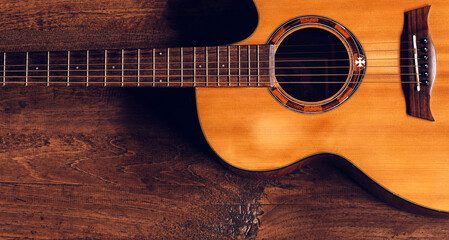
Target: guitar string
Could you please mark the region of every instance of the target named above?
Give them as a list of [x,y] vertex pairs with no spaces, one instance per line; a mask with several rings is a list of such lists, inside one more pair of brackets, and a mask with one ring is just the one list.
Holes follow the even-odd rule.
[[[283,84],[318,84],[341,83],[352,83],[363,82],[361,81],[276,81],[276,83]],[[243,81],[227,81],[229,80],[223,81],[218,80],[219,75],[209,75],[209,77],[213,77],[217,78],[217,79],[205,81],[203,82],[211,84],[223,82],[228,83],[249,83],[270,84],[272,81],[244,81],[248,79],[244,79]],[[201,81],[191,81],[193,82],[170,79],[167,82],[166,75],[164,79],[158,78],[156,82],[151,81],[145,82],[143,78],[140,83],[146,83],[151,84],[156,83],[160,83],[167,84],[170,80],[170,83],[182,82],[186,84],[193,83],[201,83]],[[48,83],[46,82],[34,82],[31,80],[38,78],[59,78],[62,80],[59,82],[54,81],[51,83],[66,83],[67,76],[30,76],[29,79],[28,84],[33,83]],[[366,81],[366,80],[362,83],[392,83],[399,84],[405,83],[416,84],[416,81]],[[69,83],[86,83],[86,81],[80,82],[73,79],[80,78],[85,78],[85,76],[71,76],[72,81]],[[99,78],[104,79],[104,75],[94,76],[90,75],[89,78],[92,79]],[[5,83],[15,83],[24,84],[24,81],[5,81]],[[25,76],[5,76],[5,78],[22,78]],[[140,77],[145,78],[152,78],[151,74],[147,76],[141,74]],[[104,81],[89,81],[89,83],[104,83]],[[116,78],[120,78],[122,76],[110,76],[110,79]],[[108,81],[108,84],[115,83],[121,83],[122,81],[118,82]],[[131,76],[125,76],[129,78],[129,77],[136,78],[136,74]],[[124,82],[128,83],[132,83],[137,84],[135,81],[131,82]],[[248,75],[242,76],[240,77],[249,77]],[[201,78],[205,78],[204,74]],[[227,75],[222,77],[227,78]],[[195,77],[191,76],[190,79]],[[236,78],[237,76],[233,76]]]
[[[252,66],[251,71],[261,70],[286,69],[349,69],[351,66],[329,66],[323,67],[319,66],[315,67],[305,67],[301,66],[287,67],[276,67],[272,68],[262,67],[259,68]],[[49,71],[52,72],[68,72],[67,68],[63,69],[52,69],[48,70],[32,69],[28,68],[28,73],[45,73]],[[221,68],[213,67],[214,68],[209,67],[208,71],[215,71],[220,70],[220,72],[226,72],[229,70],[238,70],[239,68],[232,68],[225,67]],[[394,67],[397,68],[414,67],[414,65],[410,65],[398,66],[393,65],[391,66],[368,66],[375,68],[390,68]],[[183,69],[179,68],[170,68],[170,72],[177,71],[192,71],[196,68],[187,68],[184,67]],[[10,73],[12,72],[20,73],[25,71],[25,69],[9,69],[4,71]],[[123,70],[120,68],[108,68],[107,71],[110,72],[120,72]],[[69,72],[87,72],[87,69],[70,69]],[[89,69],[89,72],[94,71],[105,72],[104,68],[98,69]],[[124,68],[123,71],[135,71],[139,70],[139,69],[129,68]],[[141,68],[140,67],[140,71],[152,71],[152,68],[147,69],[145,68]],[[167,68],[159,68],[153,70],[160,71],[167,71]],[[248,70],[248,67],[240,68],[243,72]],[[195,70],[200,71],[205,70],[205,68],[200,68]],[[0,75],[2,72],[0,70]]]
[[[351,60],[346,58],[344,59],[307,59],[291,60],[287,58],[281,58],[281,60],[275,60],[276,63],[293,62],[320,62],[322,61],[329,62],[336,61],[334,62],[343,61],[348,61]],[[97,62],[103,62],[101,63],[92,63],[87,64],[83,63],[78,64],[74,63],[70,64],[73,66],[104,66],[104,59],[101,59]],[[366,59],[369,61],[394,60],[412,60],[415,58],[398,58],[395,57],[391,58],[380,58]],[[183,61],[184,64],[207,64],[205,63],[211,64],[215,64],[218,62],[212,61],[205,62],[199,61],[192,62],[188,61]],[[244,63],[258,63],[256,62],[263,63],[270,62],[270,60],[258,60],[260,61],[254,60],[256,61],[243,61],[240,63],[248,65]],[[5,67],[26,67],[26,64],[9,64]],[[30,64],[27,66],[38,67],[47,66],[47,64]],[[141,62],[140,65],[153,65],[153,62]],[[165,66],[168,64],[165,62],[156,62],[155,65],[161,65]],[[67,67],[67,64],[49,64],[52,66],[63,66]],[[121,65],[121,63],[112,63],[108,62],[107,64],[112,66],[113,65]],[[170,62],[170,65],[180,64],[180,62]],[[125,65],[129,65],[133,64],[137,65],[137,63],[125,63]],[[227,64],[226,60],[220,64]],[[90,58],[91,61],[95,61],[95,59]],[[0,68],[4,66],[3,64],[0,64]],[[235,61],[234,64],[238,64]]]
[[[349,59],[308,59],[290,60],[283,60],[286,58],[282,58],[282,61],[278,60],[275,61],[276,63],[281,62],[332,62],[345,61],[349,61]],[[381,61],[390,60],[414,60],[414,58],[376,58],[374,59],[366,59],[369,61],[378,61],[383,60]]]
[[[303,52],[282,52],[274,54],[276,55],[288,55],[305,54],[322,54],[329,53],[329,51],[313,52],[309,52],[305,51]],[[406,50],[408,49],[403,49],[399,50],[395,49],[389,49],[387,50],[367,50],[364,52],[414,52],[414,50],[412,49]],[[332,53],[347,53],[347,51],[332,51]],[[425,53],[424,51],[423,53]]]
[[[276,63],[301,63],[324,62],[349,62],[348,59],[302,59],[300,60],[276,60]],[[0,65],[0,68],[11,68],[15,67],[22,68],[28,68],[29,71],[48,71],[46,70],[33,69],[33,68],[46,67],[48,66],[45,64],[31,64],[27,65]],[[323,68],[323,69],[344,67],[346,66],[317,66],[311,67],[285,66],[275,66],[274,68],[278,69],[281,67],[288,69],[303,68]],[[209,69],[221,69],[225,70],[228,69],[239,69],[235,67],[229,68],[227,62],[223,63],[226,66],[221,68],[218,66],[216,66],[217,62],[208,62]],[[251,70],[256,70],[258,67],[254,65],[259,62],[255,61],[253,62],[246,62],[245,66],[240,66],[240,69],[245,69],[252,68]],[[368,61],[393,60],[412,60],[415,58],[384,58],[380,59],[371,59]],[[415,65],[401,65],[403,66],[391,65],[387,66],[381,65],[367,66],[368,67],[375,67],[379,68],[383,67],[387,68],[396,67],[412,67]],[[64,68],[62,69],[51,69],[51,71],[67,71],[67,64],[57,64],[51,66]],[[201,71],[202,67],[204,69],[206,68],[201,66],[207,62],[196,62],[196,64],[201,64],[197,67],[183,68],[185,70],[191,70],[196,69]],[[110,71],[118,70],[113,68],[117,66],[121,69],[121,63],[108,63],[111,67]],[[98,70],[104,70],[104,63],[102,64],[88,64],[91,67],[100,65],[101,69],[90,69],[91,71]],[[167,66],[167,63],[154,63],[156,64],[148,63],[142,63],[139,65],[158,65]],[[72,65],[74,68],[87,66],[87,64],[73,64]],[[7,69],[8,72],[13,71],[19,72],[27,69]],[[142,71],[152,71],[154,68],[141,68]],[[167,68],[155,68],[156,71],[162,71],[167,70]],[[80,69],[70,69],[70,71],[84,71],[86,70]],[[184,62],[184,66],[186,64],[194,64],[194,62]],[[170,66],[175,65],[181,65],[176,63],[171,63]],[[179,70],[181,69],[175,68],[169,68],[172,70]],[[270,61],[259,61],[261,63],[266,63]],[[261,69],[268,69],[265,67],[259,67]],[[124,64],[127,65],[136,64],[134,63]],[[213,67],[209,65],[214,64]],[[134,70],[133,68],[128,70]],[[250,64],[254,63],[253,65]]]
[[[182,84],[209,84],[210,87],[215,87],[219,85],[219,84],[223,84],[222,87],[233,87],[228,85],[228,83],[234,84],[238,84],[239,82],[218,81],[194,81],[196,82],[191,81],[189,82],[183,81]],[[333,84],[354,83],[358,83],[360,82],[354,81],[347,82],[343,81],[323,82],[276,82],[274,83],[285,84],[329,84],[329,83]],[[396,82],[392,81],[388,82],[384,81],[368,81],[370,82],[363,81],[359,81],[362,83],[372,83],[381,84],[390,83],[399,84],[397,83],[404,84],[402,83],[409,84],[416,84],[416,81]],[[140,84],[146,84],[150,85],[155,84],[161,85],[161,84],[166,86],[167,82],[162,81],[162,82],[157,81],[155,82],[145,82],[141,81]],[[119,84],[123,83],[136,85],[138,83],[136,82],[108,81],[107,84]],[[241,84],[255,84],[250,87],[256,87],[257,81],[251,81],[253,82],[245,81],[240,81],[240,85]],[[17,84],[24,85],[24,82],[14,81],[7,81],[6,84]],[[49,82],[45,81],[39,82],[35,82],[29,81],[27,85],[34,84],[46,84]],[[89,81],[89,84],[100,84],[104,85],[104,81]],[[86,82],[76,81],[71,81],[70,84],[86,84]],[[174,84],[181,84],[181,81],[170,81],[170,88]],[[66,81],[56,82],[54,81],[50,84],[66,84]],[[259,84],[271,84],[271,82],[265,82],[259,82]],[[268,87],[266,86],[258,86],[261,87]],[[92,78],[96,78],[94,75]],[[101,76],[97,78],[102,78]]]
[[[271,86],[271,82],[247,82],[249,81],[241,82],[233,82],[229,82],[223,81],[219,82],[213,81],[202,81],[188,82],[184,81],[183,83],[184,87],[255,87],[266,88]],[[67,86],[67,82],[28,82],[27,85],[24,82],[6,81],[4,86],[25,86],[37,85],[41,84],[50,86],[59,84],[62,86]],[[106,86],[104,85],[104,81],[89,81],[89,86],[96,84],[99,86],[107,87],[111,87],[112,84],[132,86],[137,86],[137,82],[108,81]],[[181,87],[181,81],[174,82],[170,81],[170,86],[167,86],[167,82],[140,82],[139,86],[145,87],[145,85],[151,86],[172,87]],[[275,82],[278,84],[334,84],[355,83],[359,83],[355,81],[349,82]],[[373,84],[398,84],[398,82],[367,82]],[[70,81],[70,85],[79,84],[85,86],[87,82],[75,81]],[[417,84],[413,81],[411,82],[403,82],[400,84]],[[445,83],[444,86],[448,86],[448,83]],[[269,84],[266,86],[260,84]]]
[[[361,74],[348,74],[344,73],[340,74],[322,74],[316,73],[318,74],[275,74],[276,77],[283,76],[283,77],[287,76],[302,77],[311,77],[334,76],[349,76],[347,75],[356,76],[364,76],[368,75],[381,76],[414,76],[417,74],[411,73],[383,73]],[[240,76],[244,77],[248,76],[253,77],[270,77],[271,75],[244,74],[230,74],[224,73],[220,74],[210,74],[205,75],[189,75],[183,74],[184,77],[207,77],[205,76],[214,77],[236,77]],[[52,76],[42,75],[29,75],[27,76],[31,78],[40,77],[67,77],[67,75]],[[6,78],[18,78],[25,77],[26,75],[5,75]],[[121,74],[113,75],[109,75],[112,73],[110,72],[106,75],[100,75],[100,76],[109,78],[110,77],[121,77]],[[181,77],[181,75],[171,74],[170,73],[169,77]],[[168,75],[163,74],[161,75],[154,75],[156,77],[167,77]],[[146,77],[153,77],[153,75],[141,75],[139,76]],[[85,75],[81,76],[72,75],[69,77],[85,77]],[[99,69],[94,71],[97,72],[105,72]],[[125,77],[129,77],[131,75],[125,75]],[[93,70],[89,70],[89,72],[94,72]],[[424,76],[423,74],[419,74],[420,76]],[[1,74],[0,78],[3,77]],[[91,77],[91,75],[88,76]]]
[[[305,77],[335,76],[346,76],[350,74],[346,73],[331,73],[327,74],[321,73],[311,74],[275,74],[275,76],[282,76]],[[413,76],[417,74],[413,73],[366,73],[364,74],[352,74],[353,76],[366,75],[381,75],[404,76]],[[108,77],[114,77],[110,74],[120,73],[116,75],[118,77],[122,75],[122,71],[137,71],[137,69],[107,69]],[[7,73],[21,73],[25,74],[24,70],[6,70],[5,73],[6,73],[5,77],[10,78],[16,78],[25,77],[25,75],[7,75]],[[38,70],[28,69],[28,77],[48,77],[43,75],[42,76],[36,75],[29,75],[35,73],[47,73],[47,70]],[[105,69],[90,69],[88,70],[70,70],[70,72],[80,73],[95,72],[105,72]],[[232,73],[225,68],[220,71],[222,77],[238,76],[236,72]],[[204,77],[208,76],[213,77],[218,75],[208,74],[206,75],[195,75],[183,74],[184,77]],[[57,69],[59,70],[50,70],[51,73],[67,73],[67,70]],[[250,76],[268,77],[272,75],[266,75],[258,74],[252,75]],[[217,68],[213,69],[209,69],[208,72],[217,72],[220,70]],[[163,74],[161,75],[159,74],[153,76],[157,77],[166,77],[167,75]],[[142,69],[141,67],[140,72],[145,71],[151,71],[154,69]],[[259,70],[274,70],[271,68],[259,68]],[[161,71],[165,72],[169,69],[156,69],[156,71]],[[180,72],[182,69],[171,69],[171,71]],[[180,77],[180,75],[172,74],[169,76],[176,77]],[[60,75],[58,76],[49,76],[52,77],[65,77],[65,75]],[[141,77],[154,77],[151,75],[144,75]],[[286,67],[284,68],[289,69],[296,69],[298,68]],[[240,74],[240,76],[249,76],[244,74]],[[83,77],[81,76],[71,75],[74,77]],[[198,71],[204,71],[206,70],[196,69]],[[243,69],[246,73],[249,69]],[[231,70],[238,70],[238,68],[234,68]],[[251,69],[250,71],[254,71],[258,69]],[[194,68],[188,70],[192,72]],[[0,77],[4,76],[0,73]],[[183,70],[187,70],[189,69],[184,68]],[[423,76],[423,73],[418,75]],[[275,69],[279,69],[277,66]]]
[[[298,67],[294,66],[288,67],[277,66],[273,69],[328,69],[349,68],[349,66],[327,66],[305,67]],[[370,65],[369,68],[399,68],[414,67],[414,65],[404,65],[400,66],[396,65],[387,66],[383,65],[375,66]],[[50,69],[51,72],[67,72],[67,68],[65,67],[61,69]],[[45,70],[35,69],[27,69],[31,72],[46,72],[49,70],[43,69]],[[6,72],[23,72],[25,69],[10,69]],[[70,69],[70,72],[84,72],[88,70],[82,69]],[[231,67],[232,68],[224,67],[219,69],[223,71],[230,69],[231,70],[238,70],[239,68]],[[117,69],[112,67],[107,69],[109,71],[121,71],[121,68]],[[130,68],[124,69],[122,70],[126,71],[137,71],[138,69]],[[188,68],[184,67],[182,70],[187,71],[193,71],[195,68]],[[89,71],[104,71],[104,67],[100,69],[89,69]],[[151,71],[154,69],[150,68],[151,69],[140,68],[140,72],[141,71]],[[180,68],[170,68],[170,71],[181,71]],[[260,70],[269,70],[274,68],[259,67]],[[166,71],[166,68],[159,68],[155,71]],[[252,71],[257,70],[257,67],[252,66]],[[247,70],[248,68],[247,66],[244,68],[240,68],[241,70]],[[196,68],[196,70],[200,71],[206,68],[199,68],[201,69]],[[215,70],[218,68],[214,67],[213,69]],[[1,64],[0,67],[1,69]],[[31,66],[34,67],[36,66]]]
[[[336,43],[330,44],[325,43],[321,44],[282,44],[277,47],[280,48],[287,47],[285,48],[292,47],[304,47],[323,46],[340,46],[343,44],[341,43]],[[392,44],[413,43],[413,41],[411,40],[409,41],[391,42],[366,42],[362,43],[362,47],[363,46],[371,44]],[[243,46],[249,46],[247,45],[240,45]],[[251,46],[255,46],[253,45],[248,45]]]

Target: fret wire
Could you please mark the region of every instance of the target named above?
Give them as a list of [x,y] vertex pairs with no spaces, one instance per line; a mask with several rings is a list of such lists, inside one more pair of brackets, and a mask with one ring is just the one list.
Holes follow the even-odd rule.
[[193,47],[193,60],[194,66],[193,70],[194,70],[193,82],[194,88],[196,85],[196,47]]
[[230,56],[230,46],[227,46],[228,62],[228,86],[231,86],[231,74],[230,72],[231,68],[230,61],[231,63]]
[[6,84],[6,52],[4,52],[3,55],[3,62],[4,60],[3,69],[3,86],[7,85]]
[[70,51],[68,51],[68,57],[67,72],[67,86],[69,86],[70,78]]
[[155,85],[155,49],[153,48],[152,52],[153,58],[152,56],[153,68],[153,88]]
[[206,67],[205,65],[206,69],[206,86],[208,86],[208,49],[206,48],[208,48],[206,45],[205,50],[205,63]]
[[181,46],[180,50],[181,58],[181,87],[183,87],[183,49]]
[[107,84],[107,56],[108,50],[104,50],[104,60],[105,58],[104,63],[104,85],[106,88]]
[[28,74],[29,58],[29,52],[26,52],[26,73],[25,82],[25,86],[28,86]]
[[47,51],[47,87],[51,86],[50,85],[50,51]]
[[238,45],[238,86],[242,85],[241,84],[241,47],[242,46]]
[[168,87],[170,83],[169,79],[170,77],[169,73],[170,73],[169,57],[169,48],[167,48],[167,80],[166,78],[167,82],[167,87]]
[[138,60],[137,69],[138,67],[137,74],[137,86],[140,87],[140,53],[141,49],[139,48],[137,51],[137,62]]
[[259,64],[259,45],[257,45],[257,54],[256,52],[257,56],[257,75],[258,73],[257,78],[257,86],[259,86],[259,81],[260,81],[259,77],[260,73]]
[[87,57],[86,64],[87,62],[86,67],[86,72],[87,70],[86,75],[86,87],[90,86],[89,85],[89,50],[87,50],[86,55],[87,56],[86,59]]
[[251,86],[250,77],[251,79],[251,74],[250,70],[251,72],[250,65],[250,58],[251,60],[250,55],[250,45],[246,46],[248,47],[248,86]]
[[121,71],[121,87],[125,86],[124,85],[124,49],[122,49],[121,54],[121,66],[122,64]]
[[219,65],[220,67],[219,50],[219,46],[217,46],[217,86],[219,86],[220,82],[220,69]]

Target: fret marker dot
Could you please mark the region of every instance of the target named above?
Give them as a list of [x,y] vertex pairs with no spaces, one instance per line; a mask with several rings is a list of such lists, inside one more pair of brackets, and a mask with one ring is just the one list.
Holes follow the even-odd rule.
[[160,82],[162,82],[161,78],[159,81]]
[[199,68],[203,67],[201,66],[203,65],[199,65]]
[[77,65],[76,67],[77,71],[79,68]]
[[37,70],[39,70],[39,67],[34,68]]
[[115,66],[112,66],[112,69],[115,69]]
[[222,66],[223,67],[225,67],[224,63]]
[[164,54],[161,52],[159,52],[159,55],[162,56]]

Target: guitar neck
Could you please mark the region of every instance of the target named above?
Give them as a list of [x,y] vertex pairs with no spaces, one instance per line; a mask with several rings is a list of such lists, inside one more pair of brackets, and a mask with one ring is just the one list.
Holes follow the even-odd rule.
[[273,45],[242,45],[240,46],[227,46],[205,47],[136,49],[67,51],[25,52],[0,53],[0,84],[4,86],[91,86],[148,87],[268,87],[274,84],[274,50]]

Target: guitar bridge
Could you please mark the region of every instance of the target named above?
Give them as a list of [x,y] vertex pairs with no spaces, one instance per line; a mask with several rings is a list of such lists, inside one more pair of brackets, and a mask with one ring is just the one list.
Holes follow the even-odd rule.
[[406,102],[407,109],[406,110],[408,115],[430,121],[434,121],[430,108],[430,101],[431,93],[436,73],[436,58],[435,49],[429,32],[428,23],[428,18],[430,6],[425,7],[405,12],[405,18],[404,27],[401,39],[401,74],[402,86]]

